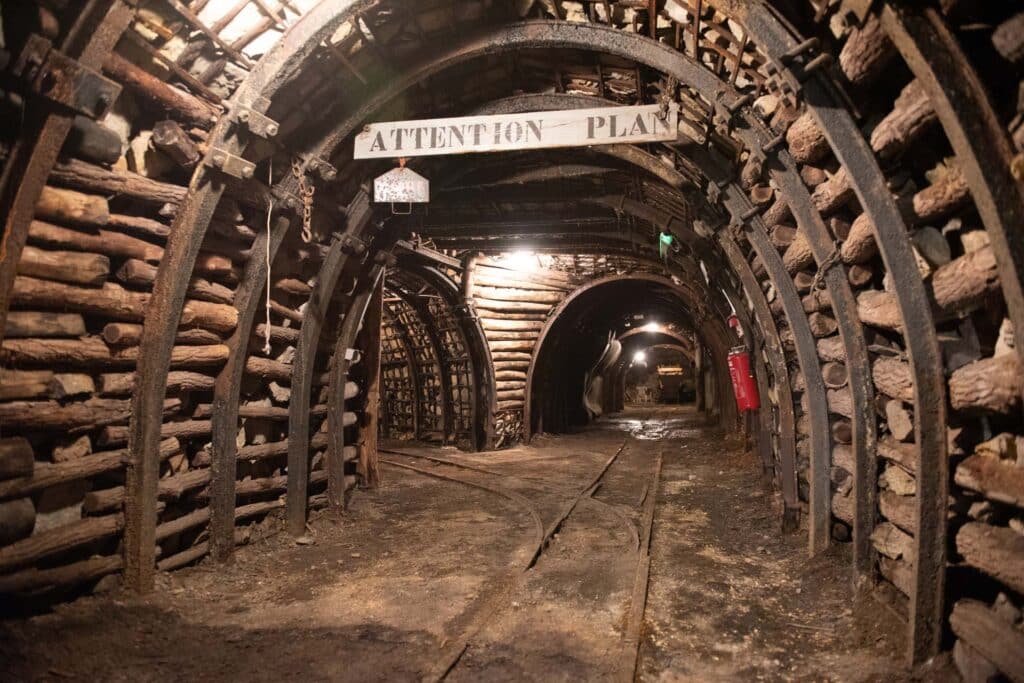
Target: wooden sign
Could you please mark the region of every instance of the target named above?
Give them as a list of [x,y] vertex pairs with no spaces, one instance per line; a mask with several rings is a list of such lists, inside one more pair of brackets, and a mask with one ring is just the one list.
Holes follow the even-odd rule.
[[674,141],[677,135],[678,105],[673,102],[664,113],[660,105],[648,105],[553,111],[500,115],[491,115],[368,124],[355,138],[354,159],[409,157],[616,144]]

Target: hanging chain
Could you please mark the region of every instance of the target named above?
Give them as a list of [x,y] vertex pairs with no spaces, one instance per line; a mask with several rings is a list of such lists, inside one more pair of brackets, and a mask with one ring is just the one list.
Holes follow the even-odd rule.
[[303,225],[301,234],[303,241],[307,243],[311,242],[313,238],[312,231],[312,210],[315,188],[312,184],[308,183],[300,161],[296,159],[292,161],[292,172],[296,179],[298,184],[299,194],[303,204]]
[[835,243],[831,252],[822,262],[819,266],[815,274],[812,285],[813,289],[825,289],[825,284],[824,279],[827,272],[841,261],[840,245]]
[[660,106],[658,115],[661,120],[667,119],[671,104],[675,101],[676,93],[679,85],[677,80],[673,77],[669,77],[659,97],[658,103]]

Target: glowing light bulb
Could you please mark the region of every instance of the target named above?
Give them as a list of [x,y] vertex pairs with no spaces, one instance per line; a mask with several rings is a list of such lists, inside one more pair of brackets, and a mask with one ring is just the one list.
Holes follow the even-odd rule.
[[506,255],[505,262],[508,267],[517,270],[524,271],[531,270],[536,267],[536,258],[533,252],[525,251],[516,251]]
[[636,352],[633,357],[633,362],[638,364],[646,362],[646,353],[642,350]]
[[641,328],[644,332],[657,333],[663,331],[662,327],[659,323],[653,322],[649,322]]

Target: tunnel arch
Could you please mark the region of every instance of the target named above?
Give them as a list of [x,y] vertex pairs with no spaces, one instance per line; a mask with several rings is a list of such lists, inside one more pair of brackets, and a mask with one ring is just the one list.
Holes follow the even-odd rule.
[[[802,186],[797,172],[816,162],[798,161],[785,148],[784,133],[764,125],[769,117],[750,113],[739,92],[729,91],[708,110],[709,127],[736,134],[746,143],[720,174],[702,182],[701,191],[719,198],[708,202],[719,206],[722,193],[730,207],[725,223],[709,222],[724,250],[733,241],[753,274],[753,282],[744,282],[743,291],[759,306],[759,289],[766,288],[765,305],[774,316],[780,296],[789,300],[790,314],[777,320],[799,321],[803,313],[795,310],[800,298],[778,292],[784,273],[750,251],[751,237],[765,247],[765,238],[774,236],[767,221],[744,215],[760,206],[748,201],[745,181],[762,165],[788,203],[788,209],[811,246],[811,263],[785,275],[808,275],[816,267],[815,285],[826,285],[805,295],[814,305],[817,291],[827,291],[844,348],[841,359],[832,346],[829,363],[842,361],[851,376],[844,389],[853,395],[851,416],[841,416],[851,422],[856,501],[853,520],[857,572],[869,581],[878,578],[878,558],[868,537],[880,518],[876,496],[876,453],[891,463],[907,444],[920,489],[914,501],[917,532],[913,538],[922,560],[912,570],[911,590],[914,655],[918,660],[934,650],[944,617],[935,596],[942,596],[945,561],[945,488],[948,484],[947,444],[941,434],[924,433],[922,425],[967,425],[966,448],[970,451],[977,442],[974,418],[946,414],[952,406],[947,406],[944,358],[940,356],[928,280],[922,280],[913,266],[913,246],[905,228],[914,222],[895,209],[886,182],[890,166],[880,167],[865,139],[866,135],[846,112],[841,93],[820,68],[821,46],[802,42],[791,21],[803,30],[814,29],[801,14],[788,11],[785,18],[758,2],[748,7],[728,6],[685,19],[669,16],[668,26],[686,30],[696,27],[693,49],[676,41],[675,49],[687,52],[701,80],[715,87],[738,81],[743,90],[748,80],[756,85],[755,92],[766,82],[796,107],[804,107],[827,138],[825,156],[832,155],[847,176],[846,196],[856,194],[881,248],[884,264],[870,290],[898,309],[889,321],[869,323],[871,336],[882,330],[870,356],[858,310],[872,311],[850,292],[846,272],[832,257],[844,238],[821,219],[835,213],[834,207],[818,207],[822,195]],[[997,183],[979,177],[976,161],[969,164],[968,182],[982,220],[994,242],[1003,299],[1017,339],[1017,355],[1021,333],[1020,256],[1011,247],[1020,241],[1013,222],[999,219],[1020,211],[1020,189],[1008,175],[1008,137],[977,83],[969,78],[963,83],[940,83],[930,60],[957,56],[959,48],[946,32],[945,20],[932,10],[895,13],[885,6],[876,12],[914,74],[924,81],[958,157],[970,161],[985,153],[997,160],[989,165],[998,171]],[[156,480],[151,471],[143,476],[135,468],[159,466],[158,448],[169,359],[187,287],[213,205],[225,189],[218,173],[200,166],[171,233],[166,257],[161,263],[145,325],[143,349],[139,362],[140,398],[133,403],[128,518],[129,552],[125,554],[132,583],[144,587],[147,581],[151,517],[157,517],[148,502]],[[265,275],[260,254],[273,253],[296,225],[282,210],[297,190],[296,183],[286,173],[277,185],[278,210],[270,235],[258,234],[233,302],[239,315],[238,325],[225,345],[229,348],[225,373],[217,376],[213,414],[215,438],[213,488],[223,494],[214,499],[234,503],[234,452],[228,442],[239,427],[237,382],[243,377],[255,313]],[[235,106],[251,106],[263,113],[284,106],[272,97],[289,78],[306,67],[317,46],[356,12],[372,9],[377,3],[336,2],[319,4],[260,62],[231,101],[232,113],[221,118],[210,137],[211,146],[239,156],[251,136],[234,119]],[[916,433],[910,442],[891,438],[891,430],[872,408],[876,394],[885,403],[894,398],[877,394],[871,365],[890,367],[897,361],[910,372],[913,397],[895,399],[910,407]],[[778,353],[792,363],[792,385],[805,388],[794,393],[808,395],[808,382],[816,385],[823,363],[793,362],[789,324],[773,335],[762,311],[754,311],[753,332],[768,346],[780,338]],[[824,443],[839,413],[824,409],[835,394],[830,389],[823,402],[813,401],[805,412],[797,403],[796,410],[818,417],[812,424],[812,457],[837,459],[842,442]],[[716,66],[699,30],[722,11],[743,32],[742,49],[731,43]],[[4,256],[1,300],[7,300],[20,252],[17,233],[25,227],[25,199],[18,199],[21,226],[7,214],[10,228],[5,234]],[[234,521],[229,506],[215,507],[213,547],[229,548]],[[89,43],[92,54],[83,55],[84,62],[111,48],[111,33],[105,32]],[[34,176],[18,187],[19,194],[31,197],[44,181]],[[828,494],[815,496],[817,519],[828,521]],[[129,14],[121,3],[116,3],[110,16],[126,24]],[[965,65],[967,76],[975,75],[970,63],[962,55],[952,63]],[[992,359],[987,339],[977,362]],[[882,274],[891,275],[892,287],[879,289]],[[49,168],[44,156],[29,155],[36,165]],[[802,354],[808,356],[808,336],[804,330]],[[822,342],[811,337],[817,356],[822,350]],[[722,183],[730,182],[738,173],[740,181],[722,188]],[[938,40],[922,41],[928,30]],[[768,362],[777,377],[780,364]],[[729,72],[730,55],[735,55],[735,67]],[[653,21],[654,34],[658,38],[658,21]],[[667,47],[672,36],[661,35]],[[318,156],[306,157],[308,167]],[[822,518],[821,500],[827,501]],[[972,135],[962,132],[971,125]],[[858,211],[850,205],[842,211]],[[8,305],[0,307],[6,317]]]
[[399,261],[388,278],[392,292],[411,308],[433,349],[433,355],[439,366],[445,429],[444,442],[456,441],[473,450],[485,449],[493,438],[489,417],[494,400],[493,368],[484,332],[478,320],[469,315],[461,299],[459,287],[451,277],[437,267],[420,262],[410,252],[399,252]]
[[[544,366],[544,362],[552,362],[544,356],[550,353],[556,335],[564,324],[579,324],[585,317],[576,319],[585,304],[593,305],[593,298],[603,295],[608,296],[613,289],[625,286],[641,285],[654,286],[671,292],[673,298],[681,304],[678,315],[690,325],[696,328],[690,309],[696,302],[691,291],[667,277],[651,274],[634,273],[623,275],[610,275],[589,282],[570,293],[549,315],[539,335],[527,373],[526,396],[524,403],[524,435],[528,442],[536,430],[535,426],[538,416],[534,404],[537,383],[542,374],[548,371]],[[716,361],[715,367],[719,382],[728,377],[725,360],[729,345],[724,322],[705,317],[706,327],[700,328],[697,333],[702,337]],[[735,408],[726,402],[721,408],[721,420],[724,425],[734,424],[736,420]],[[628,303],[620,313],[627,313],[630,307]],[[558,427],[563,428],[568,422],[560,422]],[[582,386],[579,397],[582,402]]]

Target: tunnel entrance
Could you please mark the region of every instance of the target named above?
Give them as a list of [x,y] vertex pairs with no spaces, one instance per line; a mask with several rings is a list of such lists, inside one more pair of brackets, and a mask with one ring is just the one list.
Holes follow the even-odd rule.
[[640,347],[628,358],[629,362],[622,381],[624,385],[622,391],[626,405],[637,406],[656,404],[676,404],[681,405],[696,404],[697,388],[696,367],[681,347],[674,347],[670,345],[654,345],[646,347]]
[[[683,348],[691,355],[709,348],[708,356],[722,362],[730,342],[725,326],[697,326],[692,311],[694,292],[662,275],[635,273],[600,278],[573,291],[548,317],[537,340],[527,379],[524,425],[527,435],[547,431],[557,433],[584,425],[597,416],[623,409],[628,372],[636,355],[649,344],[668,339],[682,352]],[[735,415],[735,408],[728,404],[711,409],[714,414]],[[710,376],[721,379],[726,371],[722,365],[710,367]]]

